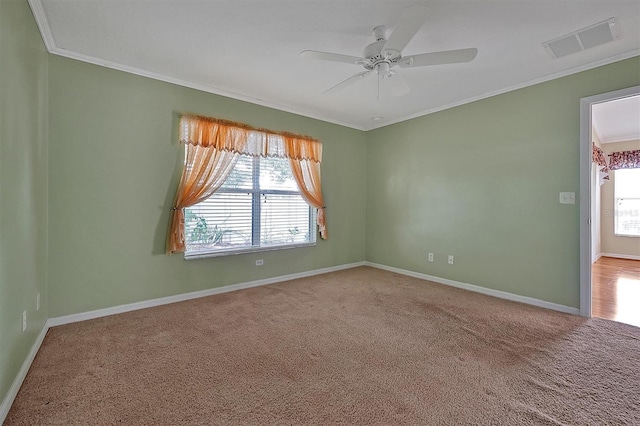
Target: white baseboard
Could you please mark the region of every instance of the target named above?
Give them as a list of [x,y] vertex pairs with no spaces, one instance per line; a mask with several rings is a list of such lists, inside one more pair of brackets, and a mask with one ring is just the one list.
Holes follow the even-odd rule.
[[365,261],[353,263],[313,270],[254,281],[223,286],[205,290],[181,294],[138,302],[106,308],[82,313],[68,315],[49,319],[48,323],[50,327],[71,323],[127,312],[142,309],[173,303],[229,292],[249,288],[266,285],[333,272],[337,271],[366,265]]
[[36,355],[39,350],[42,343],[49,328],[48,320],[44,325],[42,329],[20,369],[5,397],[0,405],[0,425],[3,424],[15,399],[22,384]]
[[379,264],[370,262],[366,262],[367,266],[385,270],[392,272],[442,284],[491,296],[499,298],[523,303],[575,315],[580,315],[579,309],[542,300],[488,288],[471,284],[460,282],[438,277]]
[[636,260],[640,260],[640,256],[623,254],[607,253],[602,253],[601,252],[600,257],[607,257],[623,259]]

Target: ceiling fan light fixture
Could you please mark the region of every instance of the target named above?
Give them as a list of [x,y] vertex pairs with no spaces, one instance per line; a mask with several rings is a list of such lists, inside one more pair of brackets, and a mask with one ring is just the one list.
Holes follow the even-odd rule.
[[391,77],[390,66],[390,64],[386,62],[382,62],[378,64],[377,63],[376,68],[379,76],[384,79],[387,78]]

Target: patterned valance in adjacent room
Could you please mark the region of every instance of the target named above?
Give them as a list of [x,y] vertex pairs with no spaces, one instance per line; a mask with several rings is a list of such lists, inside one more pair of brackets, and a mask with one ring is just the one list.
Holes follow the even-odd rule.
[[592,162],[598,166],[599,180],[600,186],[607,180],[609,180],[609,174],[608,176],[609,169],[604,152],[597,146],[596,146],[595,142],[592,142]]
[[631,151],[627,151],[615,152],[609,154],[609,170],[627,169],[631,169],[640,168],[640,150],[635,150]]

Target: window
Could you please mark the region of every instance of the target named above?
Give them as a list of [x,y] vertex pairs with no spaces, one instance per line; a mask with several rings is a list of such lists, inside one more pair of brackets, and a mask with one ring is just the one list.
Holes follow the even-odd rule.
[[316,240],[315,223],[315,209],[311,208],[302,198],[287,158],[267,157],[240,155],[232,171],[220,189],[209,198],[185,209],[185,235],[186,257],[194,257],[271,249],[314,244]]
[[615,235],[622,236],[640,237],[640,169],[620,169],[615,171],[615,201]]
[[185,147],[184,165],[171,212],[167,236],[166,253],[186,252],[185,257],[203,257],[316,244],[316,231],[324,241],[328,238],[324,200],[321,181],[322,143],[312,137],[285,132],[275,132],[211,117],[183,114],[180,118],[179,140]]

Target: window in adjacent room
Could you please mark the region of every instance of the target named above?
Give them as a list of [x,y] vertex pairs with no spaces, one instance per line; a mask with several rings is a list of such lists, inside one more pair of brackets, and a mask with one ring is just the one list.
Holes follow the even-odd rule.
[[640,237],[640,169],[620,169],[615,171],[615,197],[614,201],[615,205],[615,234],[621,236]]
[[288,159],[273,157],[253,157],[240,154],[233,170],[220,189],[208,199],[185,209],[185,243],[187,256],[211,253],[231,253],[269,248],[280,248],[312,244],[316,242],[315,223],[315,211],[303,199],[294,178]]

